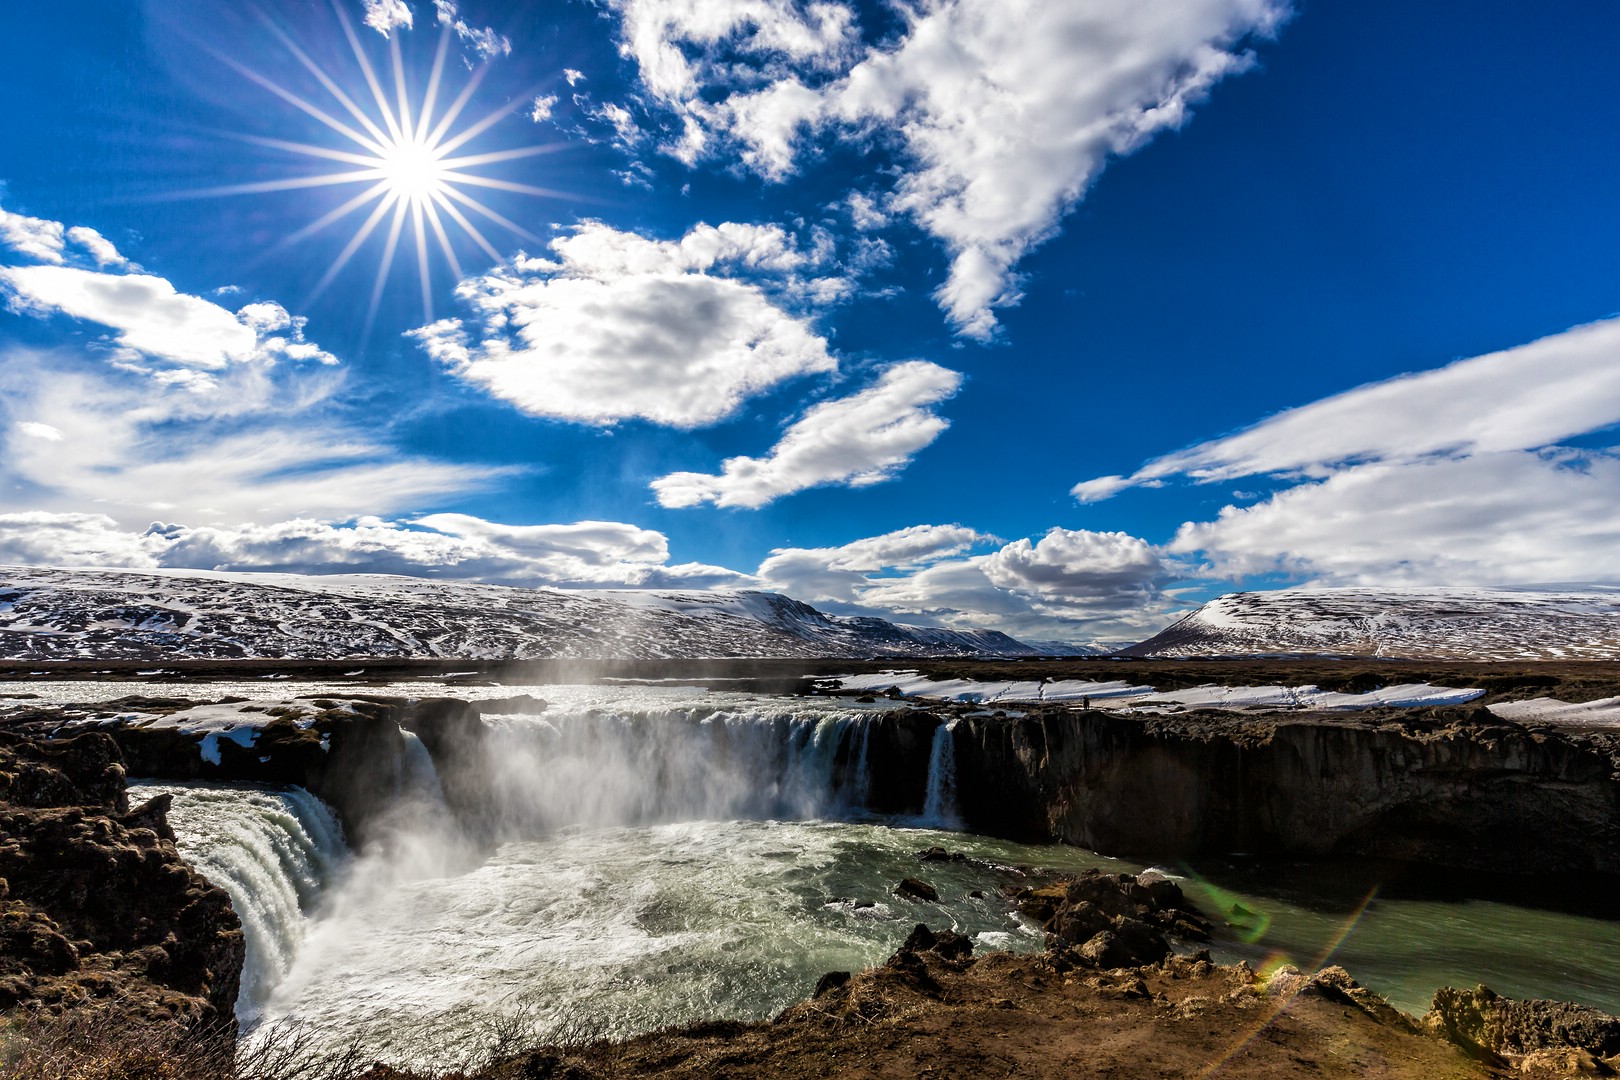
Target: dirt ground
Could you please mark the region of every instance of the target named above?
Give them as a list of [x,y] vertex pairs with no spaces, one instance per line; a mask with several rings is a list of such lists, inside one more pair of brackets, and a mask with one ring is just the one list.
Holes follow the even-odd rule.
[[920,968],[889,965],[855,976],[846,986],[790,1008],[774,1021],[751,1025],[718,1023],[660,1032],[623,1043],[529,1052],[481,1075],[481,1079],[627,1077],[894,1080],[901,1078],[1090,1077],[1130,1080],[1170,1077],[1394,1077],[1419,1080],[1566,1075],[1555,1068],[1522,1070],[1473,1058],[1362,991],[1342,992],[1307,985],[1303,992],[1272,992],[1245,967],[1218,967],[1183,958],[1140,969],[1057,971],[1047,957],[993,954],[963,963],[929,958]]

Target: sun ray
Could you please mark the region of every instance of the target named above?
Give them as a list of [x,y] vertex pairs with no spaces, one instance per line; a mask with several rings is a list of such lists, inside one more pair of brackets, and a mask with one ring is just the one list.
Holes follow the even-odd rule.
[[244,76],[338,133],[367,148],[379,152],[383,149],[382,145],[371,141],[365,136],[323,110],[224,54],[215,52],[218,58]]
[[541,238],[506,218],[479,201],[452,187],[445,186],[442,193],[452,198],[492,221],[525,238],[537,243],[543,243]]
[[396,35],[389,38],[389,44],[397,102],[397,121],[401,136],[401,142],[414,144],[413,124],[404,66],[401,55],[399,37]]
[[413,198],[411,202],[414,234],[417,257],[419,280],[424,311],[427,321],[431,322],[433,317],[428,259],[428,247],[426,242],[423,203],[422,198]]
[[281,240],[276,246],[279,249],[301,241],[311,236],[358,209],[367,203],[387,194],[389,184],[385,179],[379,182]]
[[438,158],[438,166],[445,171],[496,163],[557,152],[565,147],[560,144],[530,146],[466,156],[457,158]]
[[474,70],[468,81],[426,140],[428,144],[437,146],[468,103],[489,69],[487,62]]
[[452,247],[435,203],[431,202],[424,205],[424,210],[436,238],[455,279],[459,281],[464,275]]
[[396,200],[392,193],[385,193],[378,205],[316,284],[303,306],[307,307],[323,293],[372,233]]
[[289,178],[175,192],[173,197],[202,197],[265,193],[307,189],[349,183],[382,179],[379,170],[375,167],[348,172]]
[[483,235],[449,200],[442,192],[436,192],[432,195],[435,201],[474,241],[482,249],[496,262],[501,261],[501,256],[493,246]]
[[267,25],[282,43],[321,84],[372,137],[378,150],[388,142],[389,137],[318,64],[313,61],[280,27],[267,20]]
[[371,296],[363,332],[363,337],[369,337],[371,329],[381,302],[382,294],[393,263],[407,210],[407,199],[400,198],[395,201],[395,211],[390,227],[383,255],[380,261]]
[[375,167],[377,160],[377,155],[367,155],[310,144],[252,135],[234,135],[240,141],[319,158]]
[[393,141],[401,141],[404,136],[388,104],[387,98],[374,69],[364,51],[349,19],[336,0],[332,0],[332,6],[339,19],[352,51]]
[[559,197],[561,193],[550,189],[494,178],[471,175],[456,174],[452,177],[457,183],[546,197]]
[[451,28],[446,24],[441,30],[439,42],[431,70],[416,130],[414,134],[415,141],[425,145],[434,145],[427,140],[426,133],[433,110],[436,104],[451,35]]

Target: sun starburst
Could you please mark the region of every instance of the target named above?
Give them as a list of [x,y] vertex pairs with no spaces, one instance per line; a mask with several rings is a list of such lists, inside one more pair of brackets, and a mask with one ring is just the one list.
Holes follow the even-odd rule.
[[392,88],[386,89],[346,14],[336,3],[332,4],[374,108],[364,107],[349,93],[286,34],[272,24],[271,31],[339,106],[324,108],[229,57],[218,57],[249,79],[346,140],[333,146],[246,135],[236,136],[248,142],[343,166],[331,172],[213,188],[191,194],[236,195],[362,184],[364,189],[283,239],[275,250],[294,244],[370,208],[356,230],[313,287],[305,305],[325,291],[373,235],[383,228],[385,238],[367,310],[367,330],[374,319],[403,240],[414,246],[424,314],[432,319],[430,254],[435,244],[456,280],[465,277],[446,222],[498,263],[503,257],[472,219],[477,217],[536,243],[539,238],[463,189],[481,188],[539,196],[561,197],[562,192],[490,176],[472,169],[552,152],[556,145],[532,145],[481,153],[462,153],[462,148],[515,110],[507,104],[478,120],[457,126],[488,69],[487,63],[475,69],[447,108],[438,109],[451,37],[448,27],[443,32],[421,97],[412,96],[397,34],[388,41]]

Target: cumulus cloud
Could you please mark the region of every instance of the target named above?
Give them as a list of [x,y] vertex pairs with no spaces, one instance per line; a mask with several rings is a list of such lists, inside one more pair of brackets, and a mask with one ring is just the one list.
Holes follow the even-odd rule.
[[121,528],[111,517],[102,514],[30,512],[0,514],[0,564],[150,568],[158,565],[157,552],[163,546],[140,533]]
[[95,272],[65,265],[0,267],[0,290],[14,309],[39,316],[58,314],[101,324],[113,330],[112,341],[121,359],[161,361],[187,368],[217,371],[233,363],[284,359],[336,363],[333,357],[302,337],[305,320],[291,316],[278,304],[263,302],[247,305],[236,313],[200,297],[178,292],[167,279],[144,274]]
[[71,260],[92,262],[99,267],[125,267],[129,264],[113,244],[94,229],[84,226],[65,227],[59,222],[17,214],[0,208],[0,243],[26,258],[59,266]]
[[410,29],[413,25],[413,12],[403,0],[363,0],[365,25],[377,31],[385,38],[389,37],[393,30],[399,28]]
[[1253,507],[1226,506],[1215,521],[1183,524],[1170,547],[1173,552],[1203,555],[1213,572],[1228,577],[1276,573],[1327,584],[1477,585],[1620,581],[1620,456],[1613,451],[1552,450],[1487,453],[1462,458],[1364,464],[1337,471],[1326,479],[1294,486]]
[[886,200],[888,208],[908,215],[948,248],[952,269],[935,296],[962,333],[984,339],[996,330],[995,308],[1018,302],[1015,265],[1028,250],[1054,234],[1062,214],[1081,197],[1112,155],[1129,154],[1162,130],[1177,127],[1216,82],[1252,64],[1243,42],[1276,29],[1288,11],[1284,0],[1200,0],[1168,6],[1117,0],[941,0],[909,9],[905,34],[864,47],[857,43],[853,12],[844,4],[751,0],[695,5],[679,0],[612,0],[623,22],[621,52],[636,61],[649,96],[679,116],[682,134],[665,149],[688,162],[738,143],[742,162],[770,179],[791,173],[806,133],[836,130],[863,142],[875,133],[892,137],[906,162]]
[[899,621],[1000,629],[1017,637],[1082,641],[1135,639],[1154,631],[1176,600],[1163,589],[1180,573],[1162,551],[1130,535],[1054,528],[1037,541],[1018,539],[984,555],[969,552],[998,540],[961,525],[913,527],[835,547],[776,549],[756,572],[762,584],[843,614],[875,615]]
[[792,377],[836,370],[837,362],[807,321],[776,302],[766,285],[784,298],[816,289],[818,253],[799,249],[794,238],[776,225],[700,224],[678,241],[658,241],[589,221],[549,244],[555,258],[519,258],[511,265],[461,283],[456,294],[474,312],[471,320],[446,319],[413,332],[429,354],[457,376],[532,415],[602,425],[637,418],[677,428],[703,427],[726,418],[744,401]]
[[832,483],[861,487],[890,480],[950,425],[932,409],[955,393],[961,382],[961,374],[925,361],[911,361],[887,367],[875,385],[854,395],[816,404],[786,430],[776,445],[763,457],[726,458],[718,475],[677,471],[651,483],[660,504],[669,507],[691,507],[707,502],[720,506],[757,508],[790,493]]
[[1335,467],[1361,462],[1402,461],[1539,448],[1620,423],[1620,318],[1582,326],[1510,349],[1364,386],[1278,415],[1232,435],[1156,459],[1130,477],[1105,477],[1077,484],[1071,492],[1083,502],[1097,501],[1130,487],[1159,482],[1178,475],[1206,482],[1257,474],[1293,473],[1320,476]]
[[471,47],[480,60],[487,61],[497,56],[510,55],[512,47],[509,39],[489,27],[475,28],[459,17],[458,6],[451,0],[434,0],[437,22],[442,26],[450,27],[464,43]]
[[869,575],[892,568],[912,569],[962,553],[975,546],[995,541],[994,537],[960,525],[919,525],[834,547],[774,549],[758,568],[757,577],[765,586],[811,603],[824,602],[859,603],[861,590],[870,583]]

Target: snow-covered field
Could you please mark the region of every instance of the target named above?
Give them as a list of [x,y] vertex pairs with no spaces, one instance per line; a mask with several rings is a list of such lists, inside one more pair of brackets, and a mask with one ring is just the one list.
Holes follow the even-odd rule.
[[1122,681],[1100,682],[1073,680],[998,682],[963,680],[933,680],[910,671],[899,671],[838,677],[844,691],[882,693],[892,688],[909,697],[979,704],[1091,703],[1114,712],[1171,712],[1194,708],[1241,710],[1264,709],[1358,710],[1382,706],[1410,707],[1463,704],[1483,696],[1484,690],[1416,684],[1395,685],[1360,694],[1329,692],[1314,686],[1204,686],[1161,692],[1150,686],[1134,685]]
[[906,626],[881,620],[827,615],[780,594],[757,592],[572,591],[444,582],[383,575],[312,576],[162,570],[134,571],[0,567],[0,658],[35,660],[432,658],[476,659],[940,656],[1029,655],[1035,651],[1001,633]]
[[1333,655],[1398,659],[1503,660],[1620,660],[1620,588],[1594,588],[1578,591],[1455,589],[1341,588],[1237,593],[1217,598],[1150,639],[1123,651],[1128,655],[1166,657],[1285,655]]

